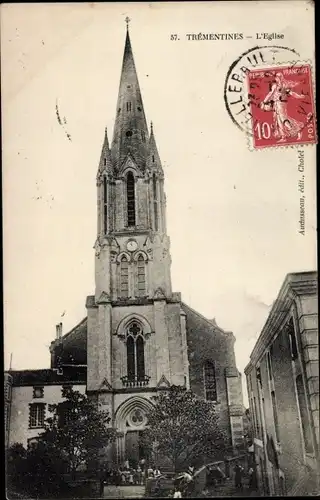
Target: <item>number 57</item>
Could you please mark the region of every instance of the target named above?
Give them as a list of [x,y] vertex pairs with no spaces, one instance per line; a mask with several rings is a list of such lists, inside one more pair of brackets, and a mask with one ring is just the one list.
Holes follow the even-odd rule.
[[171,34],[170,39],[171,40],[177,40],[178,39],[178,35],[176,34]]

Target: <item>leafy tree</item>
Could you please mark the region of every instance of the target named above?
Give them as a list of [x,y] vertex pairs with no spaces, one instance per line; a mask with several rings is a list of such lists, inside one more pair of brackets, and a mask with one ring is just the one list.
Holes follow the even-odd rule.
[[25,449],[22,444],[17,443],[11,446],[7,452],[7,485],[9,498],[40,497],[54,496],[62,491],[66,491],[66,485],[63,478],[63,472],[65,472],[65,464],[61,455],[57,449],[43,445],[40,441],[38,446]]
[[45,429],[39,436],[36,445],[32,446],[27,450],[20,444],[13,445],[7,452],[7,481],[9,496],[14,499],[19,493],[30,498],[51,498],[69,495],[71,484],[67,482],[67,472],[74,474],[80,465],[90,465],[93,461],[97,462],[99,451],[115,439],[116,431],[108,426],[111,420],[109,414],[99,408],[97,404],[85,395],[70,388],[63,388],[62,393],[64,400],[57,404],[49,405],[52,416],[46,420]]
[[155,442],[158,452],[170,459],[175,471],[187,461],[192,461],[201,456],[212,455],[226,446],[226,437],[219,425],[219,419],[213,404],[197,397],[194,393],[179,386],[172,386],[168,391],[164,391],[154,398],[154,407],[148,414],[148,428],[144,435],[144,442]]
[[46,420],[45,430],[40,436],[41,443],[48,448],[57,450],[68,464],[70,472],[73,473],[82,465],[88,466],[92,461],[96,461],[100,451],[115,439],[117,434],[115,429],[108,427],[111,419],[109,413],[99,408],[96,402],[81,393],[70,388],[62,388],[62,395],[65,399],[61,403],[49,405],[49,409],[52,414],[52,416]]
[[19,492],[19,487],[22,483],[24,475],[24,468],[25,460],[27,455],[27,451],[21,443],[14,443],[6,452],[6,471],[7,487],[10,492],[14,491]]

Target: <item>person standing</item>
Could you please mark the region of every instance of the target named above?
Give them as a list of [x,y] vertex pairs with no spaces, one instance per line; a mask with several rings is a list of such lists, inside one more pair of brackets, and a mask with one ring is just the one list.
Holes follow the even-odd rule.
[[157,466],[154,471],[154,477],[156,478],[162,475],[161,474],[161,473],[159,469],[158,468]]
[[145,484],[146,474],[145,469],[142,469],[141,474],[141,485],[144,485]]
[[236,461],[235,470],[235,487],[237,488],[241,488],[242,486],[242,481],[243,469],[239,463],[237,462]]
[[256,474],[254,469],[252,468],[254,467],[250,467],[248,473],[249,477],[249,481],[248,486],[250,491],[254,491],[257,489],[256,478]]
[[131,486],[132,485],[134,484],[134,475],[132,470],[131,469],[129,474],[128,481]]
[[142,470],[140,466],[141,465],[138,465],[137,470],[137,481],[140,486],[142,483]]
[[173,498],[182,498],[182,495],[180,490],[176,485],[175,490],[173,496]]

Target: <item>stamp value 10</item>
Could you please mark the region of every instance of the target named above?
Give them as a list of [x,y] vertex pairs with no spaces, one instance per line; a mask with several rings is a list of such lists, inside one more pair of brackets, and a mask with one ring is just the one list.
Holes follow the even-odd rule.
[[314,108],[311,68],[308,64],[278,67],[272,67],[248,71],[247,76],[248,93],[252,128],[252,137],[254,149],[279,146],[302,145],[300,144],[316,143],[316,124]]

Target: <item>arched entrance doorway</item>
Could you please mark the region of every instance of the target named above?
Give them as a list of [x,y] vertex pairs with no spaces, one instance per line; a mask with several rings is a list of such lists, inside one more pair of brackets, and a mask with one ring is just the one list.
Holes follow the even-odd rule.
[[115,419],[116,428],[121,432],[121,436],[117,440],[117,460],[120,465],[126,460],[129,460],[130,465],[134,466],[143,458],[145,458],[145,450],[142,441],[142,434],[147,426],[147,413],[152,407],[152,403],[147,399],[140,396],[132,396],[120,405],[116,412]]

